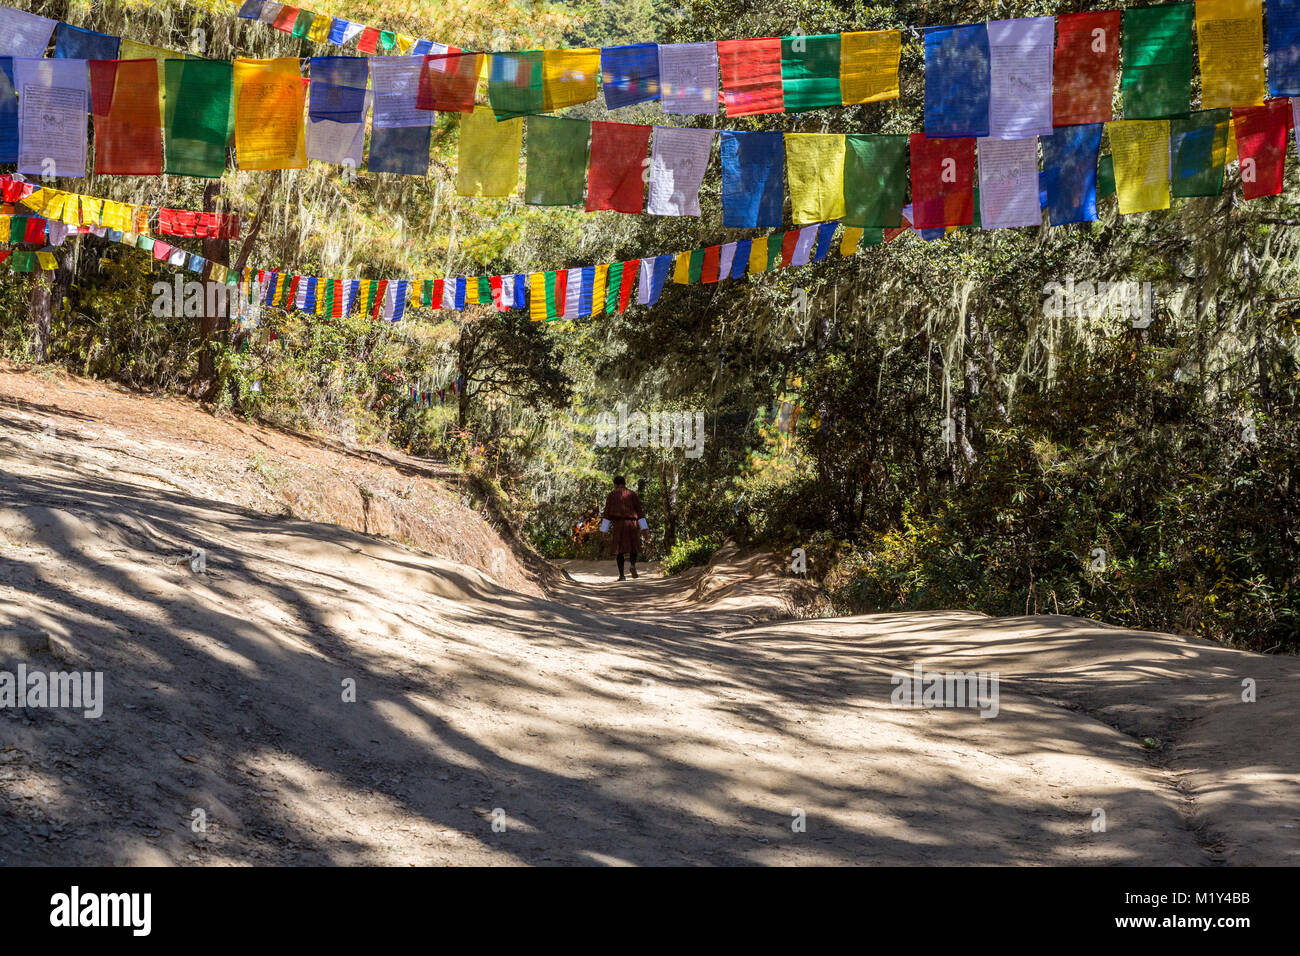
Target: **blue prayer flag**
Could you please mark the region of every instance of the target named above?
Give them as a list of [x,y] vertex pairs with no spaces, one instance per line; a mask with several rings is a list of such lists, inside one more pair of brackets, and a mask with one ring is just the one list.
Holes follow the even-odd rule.
[[607,109],[614,109],[660,98],[658,44],[646,43],[601,48],[602,86]]
[[930,28],[925,31],[925,66],[924,125],[926,135],[931,138],[984,137],[989,135],[990,71],[990,53],[987,26],[982,24]]
[[54,58],[66,59],[99,60],[117,60],[119,54],[121,38],[80,28],[64,23],[59,23],[55,47]]
[[1044,167],[1040,175],[1040,202],[1049,212],[1049,223],[1054,226],[1096,220],[1098,153],[1104,124],[1098,123],[1057,128],[1051,136],[1041,137]]
[[779,227],[782,223],[784,199],[784,138],[781,132],[747,132],[721,131],[723,226],[731,228]]

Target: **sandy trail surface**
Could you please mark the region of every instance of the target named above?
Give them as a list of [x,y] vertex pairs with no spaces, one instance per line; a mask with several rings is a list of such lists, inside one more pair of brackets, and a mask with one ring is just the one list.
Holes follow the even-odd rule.
[[[242,423],[218,422],[180,401],[143,398],[79,380],[42,380],[7,370],[0,378],[0,670],[100,671],[106,700],[98,720],[67,709],[0,709],[0,864],[802,864],[877,863],[1222,865],[1300,862],[1300,745],[1295,734],[1300,662],[1230,650],[1206,641],[1119,629],[1063,616],[998,619],[958,611],[789,621],[792,583],[769,558],[725,553],[708,569],[617,583],[612,563],[569,565],[567,580],[540,586],[483,521],[433,477],[398,461],[368,460],[359,478],[354,455]],[[891,677],[923,671],[990,671],[1000,678],[996,717],[972,709],[895,707]],[[382,537],[365,532],[357,515],[310,521],[283,507],[288,488],[365,481],[373,505],[395,489]],[[306,468],[268,491],[263,471]],[[190,570],[191,549],[204,549],[206,573]],[[1253,681],[1258,700],[1242,702],[1243,680]]]

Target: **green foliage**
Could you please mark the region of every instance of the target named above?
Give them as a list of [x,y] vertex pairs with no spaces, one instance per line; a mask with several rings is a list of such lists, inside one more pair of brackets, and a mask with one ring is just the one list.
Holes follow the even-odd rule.
[[666,575],[674,575],[691,568],[707,564],[722,543],[716,536],[702,536],[684,539],[675,544],[662,563],[662,569]]

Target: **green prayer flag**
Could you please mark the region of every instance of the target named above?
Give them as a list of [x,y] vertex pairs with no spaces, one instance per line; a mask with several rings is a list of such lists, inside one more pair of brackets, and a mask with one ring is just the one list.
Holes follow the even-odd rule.
[[1116,186],[1112,154],[1106,154],[1100,157],[1097,184],[1097,197],[1099,201],[1116,193]]
[[536,205],[578,205],[583,203],[587,174],[590,121],[531,115],[526,121],[526,172],[525,203]]
[[15,250],[10,260],[13,272],[31,272],[35,270],[36,260],[34,253],[21,250]]
[[219,178],[224,174],[228,146],[233,130],[232,64],[230,60],[170,59],[165,61],[165,139],[166,173],[207,178]]
[[485,275],[477,277],[478,304],[483,305],[488,305],[493,304],[493,298],[490,277]]
[[1192,41],[1193,37],[1194,5],[1191,1],[1154,6],[1126,8],[1123,13],[1122,30],[1122,70],[1121,87],[1124,119],[1152,119],[1187,115],[1190,110],[1191,79],[1194,59]]
[[618,310],[622,282],[625,263],[620,262],[610,264],[607,274],[606,303],[605,313],[611,315],[616,314]]
[[865,246],[870,246],[884,243],[883,228],[865,228],[860,241],[860,245]]
[[691,284],[699,284],[702,278],[705,250],[704,248],[692,250],[689,260],[688,282]]
[[522,51],[509,53],[491,53],[491,66],[489,76],[489,102],[499,121],[529,114],[544,112],[543,51]]
[[844,174],[845,214],[843,222],[849,227],[901,227],[901,210],[906,204],[909,137],[905,135],[847,135]]
[[10,220],[8,241],[11,243],[21,243],[25,240],[26,226],[29,217],[21,216],[13,216]]
[[840,34],[784,37],[781,41],[782,59],[782,80],[785,112],[795,112],[842,105],[842,96],[840,82]]
[[311,26],[314,18],[314,14],[304,9],[299,11],[292,28],[291,35],[300,38],[307,38]]
[[425,306],[440,304],[433,301],[434,291],[434,280],[430,279],[422,280],[422,295],[421,304]]
[[767,262],[765,271],[770,271],[781,265],[782,253],[786,232],[769,235],[767,245]]
[[396,35],[395,31],[381,31],[379,39],[380,47],[386,51],[392,50],[396,45]]
[[545,298],[547,321],[551,321],[559,317],[556,300],[556,273],[552,271],[544,273]]
[[1222,190],[1228,138],[1228,128],[1232,112],[1230,108],[1193,112],[1189,117],[1171,120],[1171,193],[1174,197],[1219,196]]

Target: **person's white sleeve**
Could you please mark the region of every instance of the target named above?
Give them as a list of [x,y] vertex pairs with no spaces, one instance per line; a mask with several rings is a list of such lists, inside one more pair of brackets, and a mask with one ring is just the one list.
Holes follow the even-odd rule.
[[602,519],[599,529],[601,533],[605,533],[609,531],[610,527],[610,523],[608,519]]
[[645,518],[641,518],[639,521],[639,528],[642,530],[648,530],[648,526],[647,522]]

